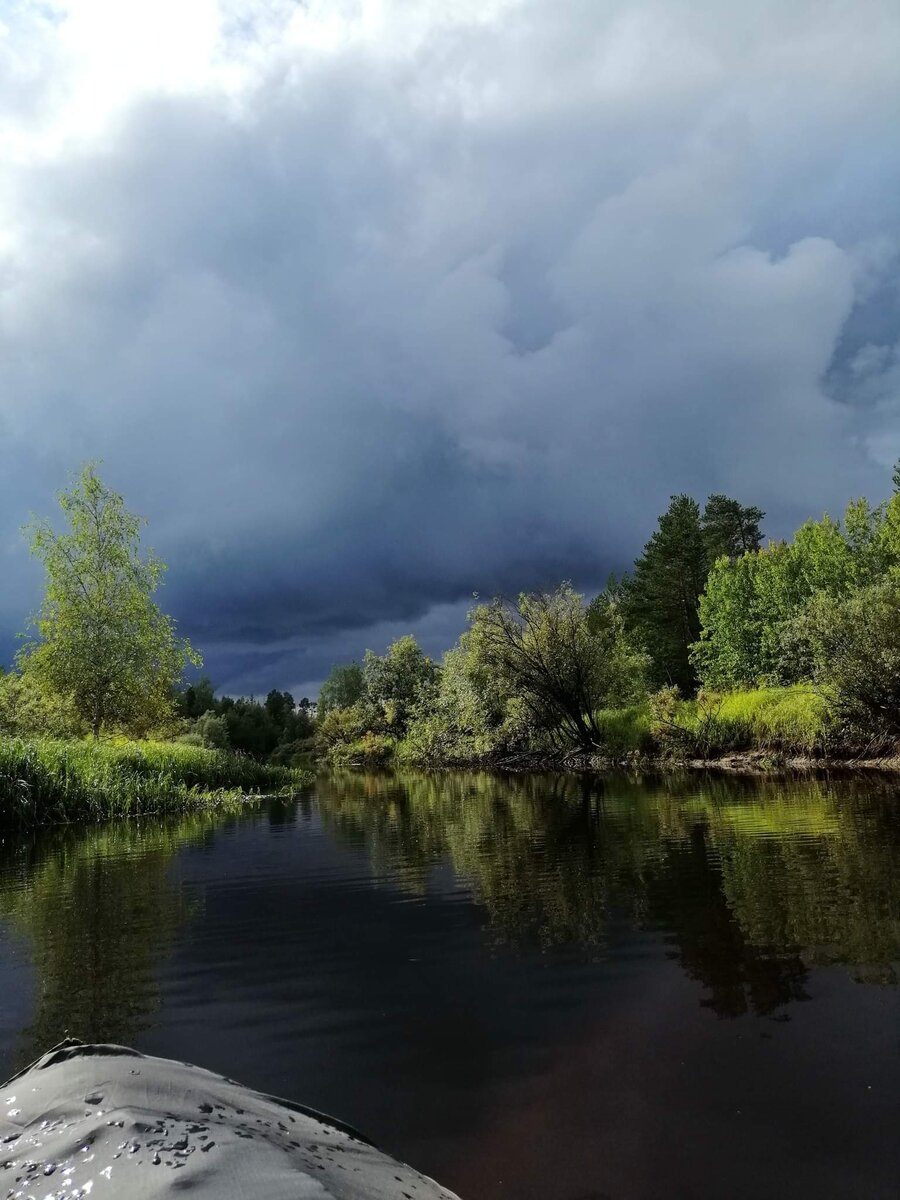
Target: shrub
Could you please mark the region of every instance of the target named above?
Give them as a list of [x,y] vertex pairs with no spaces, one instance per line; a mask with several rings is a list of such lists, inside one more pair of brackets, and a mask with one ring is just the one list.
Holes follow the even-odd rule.
[[393,758],[397,742],[390,737],[367,730],[361,737],[352,742],[335,744],[331,749],[330,760],[335,767],[359,767],[378,768],[388,766]]
[[195,721],[192,732],[199,736],[202,745],[212,749],[227,749],[230,745],[228,724],[226,718],[210,710],[204,713]]
[[900,586],[894,581],[861,589],[848,596],[838,598],[825,595],[815,597],[791,627],[790,636],[803,647],[811,663],[814,677],[830,689],[835,715],[845,728],[845,735],[855,744],[900,737]]

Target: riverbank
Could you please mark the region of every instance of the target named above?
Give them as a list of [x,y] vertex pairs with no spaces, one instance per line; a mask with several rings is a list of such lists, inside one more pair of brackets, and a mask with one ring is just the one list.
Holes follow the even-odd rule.
[[480,753],[473,751],[471,738],[465,736],[431,747],[424,754],[421,740],[371,736],[331,747],[326,759],[331,766],[432,768],[525,771],[596,771],[622,768],[654,772],[684,768],[752,773],[866,768],[893,771],[900,770],[900,748],[893,738],[863,735],[841,723],[832,698],[824,691],[800,685],[720,693],[704,692],[687,701],[665,690],[638,704],[596,712],[595,721],[601,740],[596,750],[492,747]]
[[235,753],[173,743],[124,741],[104,742],[14,738],[0,740],[0,821],[31,825],[177,812],[189,808],[239,802],[250,796],[292,792],[313,781],[311,772],[265,764]]
[[639,774],[655,775],[682,771],[715,772],[775,777],[789,773],[811,773],[825,771],[871,771],[900,772],[900,755],[873,757],[814,756],[801,754],[785,755],[760,749],[711,757],[674,758],[648,754],[623,757],[575,752],[548,753],[535,751],[501,755],[491,755],[469,760],[419,765],[419,769],[505,772],[518,774],[553,772],[580,774],[594,774],[613,771],[627,771]]

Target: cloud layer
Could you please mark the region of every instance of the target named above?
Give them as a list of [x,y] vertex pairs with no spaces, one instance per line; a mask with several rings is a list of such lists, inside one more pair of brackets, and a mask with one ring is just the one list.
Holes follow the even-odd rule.
[[437,4],[205,0],[195,5],[84,0],[0,5],[0,213],[0,453],[2,461],[0,636],[8,646],[40,583],[17,534],[30,509],[46,512],[66,473],[87,457],[102,457],[105,475],[151,523],[151,540],[171,565],[165,598],[221,685],[233,691],[281,685],[312,691],[332,663],[413,627],[436,653],[456,635],[470,595],[570,578],[589,589],[633,558],[671,492],[727,490],[767,509],[772,534],[860,492],[882,496],[900,446],[899,208],[900,12],[891,0],[753,5],[546,0]]

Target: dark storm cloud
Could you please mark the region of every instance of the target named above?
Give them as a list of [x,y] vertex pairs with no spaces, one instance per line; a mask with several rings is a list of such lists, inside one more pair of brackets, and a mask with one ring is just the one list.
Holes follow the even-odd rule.
[[505,4],[496,19],[433,26],[406,52],[375,38],[320,52],[285,45],[272,50],[236,100],[210,90],[135,99],[103,138],[10,168],[6,180],[11,232],[0,270],[3,595],[0,618],[7,639],[35,598],[37,581],[15,534],[30,509],[47,511],[66,471],[86,457],[103,457],[105,474],[152,523],[150,539],[171,565],[165,598],[223,686],[258,690],[272,683],[312,689],[331,664],[412,627],[434,653],[454,639],[470,596],[569,578],[589,589],[634,556],[671,492],[728,490],[767,509],[773,534],[860,491],[881,495],[900,445],[897,281],[899,141],[896,137],[898,14],[891,4],[783,6],[738,13],[720,6],[546,3]]

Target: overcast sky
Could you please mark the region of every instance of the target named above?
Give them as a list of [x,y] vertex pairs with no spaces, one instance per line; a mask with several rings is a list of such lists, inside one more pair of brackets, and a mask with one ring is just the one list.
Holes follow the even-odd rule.
[[18,531],[30,512],[52,513],[55,493],[84,458],[102,458],[102,476],[151,522],[147,538],[171,566],[162,601],[205,655],[207,671],[224,691],[315,690],[330,666],[411,629],[435,655],[456,638],[473,592],[511,591],[568,577],[588,591],[634,558],[671,493],[726,491],[766,509],[772,536],[859,493],[881,499],[900,448],[900,9],[897,0],[658,0],[0,0],[0,657],[7,661],[41,584]]

